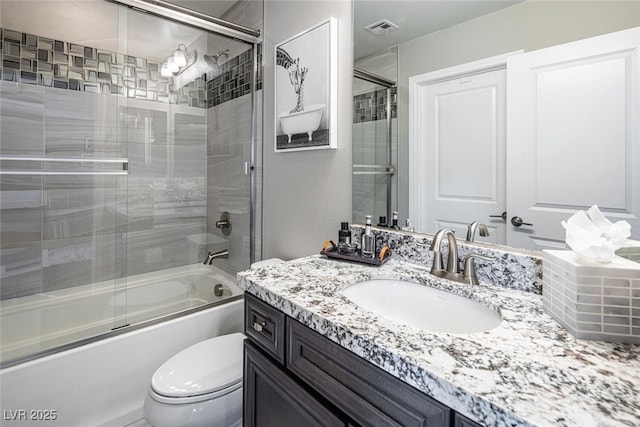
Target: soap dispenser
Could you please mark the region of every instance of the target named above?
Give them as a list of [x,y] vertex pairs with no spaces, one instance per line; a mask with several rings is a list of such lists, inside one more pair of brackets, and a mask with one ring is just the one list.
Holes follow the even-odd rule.
[[405,224],[402,228],[403,231],[408,231],[413,232],[414,230],[414,229],[411,224],[411,221],[408,217],[405,221]]
[[371,227],[372,223],[372,216],[367,214],[365,224],[365,230],[361,240],[361,252],[363,257],[368,258],[375,258],[375,245],[376,247],[375,237],[372,233]]
[[392,212],[392,221],[391,228],[393,229],[400,230],[400,226],[398,224],[398,213],[399,212],[396,211]]

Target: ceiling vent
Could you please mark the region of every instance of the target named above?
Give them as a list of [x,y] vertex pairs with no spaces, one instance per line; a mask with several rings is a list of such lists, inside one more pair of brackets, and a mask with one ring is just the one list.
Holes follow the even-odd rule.
[[364,29],[378,36],[382,36],[398,29],[399,27],[395,24],[387,20],[381,20],[366,26]]

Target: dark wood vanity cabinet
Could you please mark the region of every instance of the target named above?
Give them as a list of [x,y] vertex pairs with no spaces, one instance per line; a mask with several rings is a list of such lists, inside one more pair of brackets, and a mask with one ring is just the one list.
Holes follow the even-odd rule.
[[249,342],[245,342],[244,359],[244,411],[243,420],[244,426],[278,427],[293,426],[348,426],[346,415],[341,417],[325,406],[316,398],[284,371],[276,366],[271,359]]
[[474,427],[479,425],[463,417],[457,417],[454,411],[389,374],[249,294],[245,293],[245,333],[248,338],[245,342],[244,369],[244,427],[258,427],[339,426]]

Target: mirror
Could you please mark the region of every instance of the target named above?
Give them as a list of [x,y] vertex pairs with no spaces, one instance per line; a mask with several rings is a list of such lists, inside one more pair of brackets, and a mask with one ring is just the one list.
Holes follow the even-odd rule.
[[[395,143],[391,165],[394,171],[391,201],[393,211],[398,211],[401,223],[407,218],[409,210],[409,77],[432,72],[516,51],[529,52],[595,36],[640,26],[640,2],[610,1],[577,2],[569,1],[398,1],[354,0],[354,67],[397,81]],[[364,222],[360,208],[365,205],[363,199],[374,196],[378,207],[382,191],[373,189],[367,192],[356,186],[354,178],[354,222]],[[356,146],[356,134],[366,134],[354,121],[354,163],[364,156],[362,145]],[[354,80],[355,97],[363,94],[361,88]],[[489,225],[494,223],[488,218],[470,218],[469,222],[481,219]],[[480,241],[512,244],[508,242],[479,238]],[[433,233],[435,229],[417,229],[415,231]],[[382,213],[375,212],[374,224]],[[377,34],[364,28],[370,25]],[[494,222],[509,223],[499,218]],[[354,111],[358,108],[354,98]],[[457,232],[461,239],[465,233]],[[522,215],[526,224],[528,218]]]

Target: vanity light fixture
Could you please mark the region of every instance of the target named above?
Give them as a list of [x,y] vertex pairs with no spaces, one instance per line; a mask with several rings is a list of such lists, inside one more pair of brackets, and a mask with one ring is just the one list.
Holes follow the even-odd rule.
[[161,76],[171,79],[171,90],[177,90],[192,81],[205,74],[211,78],[219,73],[219,60],[221,56],[229,58],[229,49],[224,49],[213,55],[199,55],[196,48],[189,50],[184,44],[180,44],[176,50],[162,63],[160,70]]
[[176,50],[162,63],[160,72],[163,77],[170,77],[179,74],[196,61],[197,53],[195,50],[190,54],[187,48],[184,44],[180,44]]
[[206,74],[208,79],[211,79],[220,74],[220,60],[222,56],[229,58],[229,49],[224,49],[213,55],[203,54],[205,55],[197,55],[197,51],[194,49],[192,56],[187,56],[187,65],[181,67],[177,73],[173,73],[168,77],[172,77],[172,90],[177,90],[185,85]]

